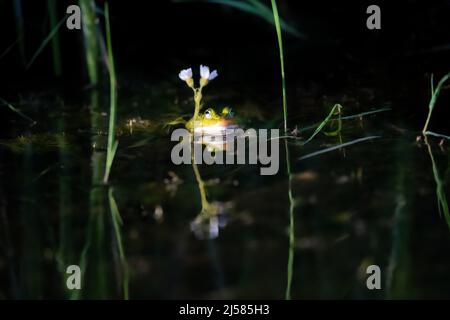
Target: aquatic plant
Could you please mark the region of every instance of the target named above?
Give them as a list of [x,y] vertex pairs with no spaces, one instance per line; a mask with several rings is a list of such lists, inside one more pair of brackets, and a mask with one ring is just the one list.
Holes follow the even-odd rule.
[[[412,239],[412,209],[413,205],[411,192],[413,184],[407,168],[411,167],[413,160],[411,153],[412,149],[406,146],[400,139],[396,144],[395,150],[396,166],[395,174],[392,183],[394,187],[395,201],[392,230],[392,243],[388,263],[385,288],[387,299],[397,299],[414,298],[414,291],[410,286],[411,281],[412,253],[411,241]],[[390,215],[393,208],[389,208]]]
[[115,70],[114,59],[112,47],[110,24],[109,12],[108,3],[105,3],[105,23],[107,42],[108,62],[108,66],[110,85],[110,105],[109,122],[108,135],[107,154],[105,171],[104,180],[103,178],[104,184],[108,182],[109,177],[112,165],[118,146],[118,142],[115,137],[115,127],[117,108],[116,80],[116,75]]
[[195,87],[193,76],[192,68],[184,69],[179,72],[179,78],[186,83],[188,87],[189,87],[193,90],[195,106],[193,118],[193,125],[194,123],[193,130],[195,128],[199,113],[202,107],[201,103],[202,101],[202,91],[205,86],[212,80],[216,78],[218,75],[217,69],[211,72],[208,66],[200,65],[200,74],[199,87]]
[[[267,22],[274,25],[277,23],[274,20],[272,11],[270,7],[266,5],[263,1],[259,0],[172,0],[175,2],[187,2],[200,1],[222,5],[231,7],[236,9],[256,16],[261,18]],[[288,33],[299,38],[307,38],[305,34],[301,32],[295,27],[284,20],[280,18],[279,21],[281,28]]]
[[117,246],[117,251],[119,256],[119,260],[122,272],[122,287],[124,299],[128,301],[129,295],[129,290],[128,286],[129,280],[128,266],[125,255],[123,245],[122,234],[120,228],[123,224],[118,207],[116,201],[114,197],[114,191],[111,186],[108,190],[108,197],[110,209],[112,223],[114,231],[115,238]]
[[[287,176],[288,174],[288,188],[289,210],[289,250],[287,268],[287,282],[286,286],[285,299],[290,300],[291,298],[291,293],[293,272],[294,256],[295,233],[294,212],[295,206],[295,202],[292,190],[292,175],[288,142],[285,138],[284,142]],[[287,104],[286,81],[285,77],[284,54],[280,20],[276,0],[271,0],[272,10],[274,20],[278,43],[282,88],[282,99],[284,127],[284,132],[287,133]]]
[[19,153],[26,152],[29,147],[33,147],[34,151],[37,152],[50,149],[64,149],[69,147],[68,137],[61,133],[54,134],[48,133],[42,133],[44,134],[25,135],[21,135],[16,138],[8,140],[0,140],[0,145],[6,147],[10,150],[14,152]]
[[[62,73],[61,55],[60,50],[60,45],[59,34],[57,30],[55,34],[52,38],[52,44],[53,64],[54,72],[55,76],[60,76]],[[49,14],[50,22],[50,30],[57,29],[57,11],[56,0],[47,0],[47,5]]]
[[59,28],[63,25],[66,20],[68,16],[69,15],[65,15],[58,23],[52,22],[50,33],[46,36],[39,46],[26,66],[26,69],[29,69],[31,66],[42,52],[49,42],[50,43],[52,40],[54,44],[55,43],[53,39],[58,33]]
[[[180,71],[178,77],[185,82],[188,87],[192,89],[193,92],[195,105],[193,118],[192,132],[195,132],[195,128],[199,119],[198,115],[202,107],[202,89],[218,76],[217,70],[210,71],[209,66],[200,65],[199,71],[200,75],[199,86],[195,87],[193,76],[192,68],[188,68]],[[200,194],[201,204],[202,209],[199,217],[210,217],[216,214],[217,210],[217,207],[208,201],[206,195],[206,191],[204,182],[201,176],[195,160],[195,152],[192,152],[191,155],[194,174],[196,179]]]
[[97,18],[95,1],[91,0],[79,0],[79,4],[81,9],[82,15],[84,48],[85,54],[86,63],[90,84],[93,87],[98,84],[98,71],[99,49],[99,39],[101,38],[97,27]]
[[23,118],[31,122],[33,126],[35,123],[36,125],[36,121],[35,121],[23,113],[18,109],[13,106],[12,104],[1,98],[0,97],[0,102],[14,112]]
[[431,98],[429,103],[429,107],[428,115],[426,121],[422,130],[423,135],[433,133],[428,131],[429,122],[430,122],[433,110],[434,110],[436,103],[442,88],[444,84],[450,77],[450,72],[443,77],[441,79],[438,83],[437,87],[435,89],[434,87],[434,83],[433,74],[431,77]]
[[309,142],[319,133],[320,133],[327,123],[329,122],[333,115],[340,115],[342,111],[342,106],[339,104],[335,104],[331,110],[328,115],[319,125],[315,130],[311,136],[304,142],[301,144],[303,145],[307,144]]
[[367,137],[360,138],[347,142],[343,143],[327,148],[308,154],[301,157],[296,160],[302,160],[316,156],[325,153],[339,149],[358,143],[369,140],[380,138],[380,136],[369,136]]
[[17,42],[19,46],[19,52],[22,64],[24,67],[26,64],[26,58],[25,41],[24,22],[22,6],[22,1],[20,0],[14,0],[14,9],[16,28],[17,38]]
[[449,229],[450,227],[450,212],[446,195],[445,190],[445,183],[440,174],[430,145],[427,139],[426,135],[424,139],[429,154],[432,165],[433,175],[436,185],[436,195],[438,206],[439,214],[441,215],[443,214],[447,222]]

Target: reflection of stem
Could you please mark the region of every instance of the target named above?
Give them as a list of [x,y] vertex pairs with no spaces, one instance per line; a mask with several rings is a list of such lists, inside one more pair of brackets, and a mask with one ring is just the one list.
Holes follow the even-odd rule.
[[[71,197],[70,168],[70,159],[64,147],[66,143],[64,134],[58,137],[58,142],[60,151],[59,154],[61,166],[59,177],[59,245],[57,253],[57,257],[58,269],[61,274],[65,275],[65,270],[73,261],[72,241],[73,237],[72,230],[72,216],[71,207],[72,209]],[[59,132],[65,132],[65,120],[63,118],[58,120],[57,124]],[[67,295],[70,290],[66,290]]]
[[209,203],[208,203],[206,195],[206,191],[205,187],[204,182],[201,177],[198,167],[195,161],[195,156],[193,152],[192,160],[193,168],[196,179],[198,185],[201,198],[202,210],[203,212],[203,209],[208,207]]
[[394,223],[392,230],[392,245],[387,272],[386,281],[386,299],[399,299],[412,298],[413,293],[409,285],[410,281],[411,257],[411,217],[410,213],[411,199],[409,196],[409,185],[408,176],[405,169],[408,163],[404,163],[409,159],[409,156],[404,148],[397,148],[398,160],[399,167],[396,173],[395,182],[395,200]]
[[129,292],[128,288],[129,278],[128,267],[125,255],[124,253],[123,244],[120,227],[122,225],[122,221],[118,207],[113,194],[113,188],[111,187],[108,191],[108,196],[110,208],[111,217],[113,225],[115,237],[116,237],[117,248],[119,255],[120,260],[123,274],[122,275],[122,284],[124,299],[128,300],[129,296]]
[[[94,243],[98,251],[94,256],[99,260],[97,268],[91,268],[99,271],[95,277],[95,284],[93,287],[97,290],[92,294],[96,298],[105,298],[105,273],[103,269],[102,259],[105,259],[101,254],[104,241],[104,196],[103,189],[99,186],[102,182],[105,160],[105,153],[97,150],[102,149],[105,143],[101,135],[96,134],[101,130],[102,124],[102,119],[99,107],[99,94],[97,90],[92,90],[90,94],[91,129],[94,133],[91,140],[92,149],[91,164],[92,171],[91,176],[91,186],[89,196],[89,220],[86,231],[86,240],[81,253],[79,265],[82,272],[82,289],[88,282],[83,280],[87,278],[87,268],[89,260],[89,254]],[[79,299],[84,290],[74,290],[70,299]],[[90,263],[95,267],[95,260]]]
[[429,143],[426,134],[424,137],[425,144],[427,145],[428,151],[432,165],[433,173],[436,184],[436,195],[438,204],[438,208],[440,215],[444,211],[444,216],[450,229],[450,213],[447,200],[445,193],[444,184],[440,176],[439,171],[435,162],[431,147]]
[[6,258],[9,271],[10,279],[11,292],[13,299],[19,299],[19,289],[16,271],[14,256],[14,246],[12,245],[10,229],[8,218],[6,211],[6,201],[3,195],[2,187],[0,184],[0,209],[2,232],[3,237],[2,241],[4,244],[4,253]]
[[37,228],[40,222],[39,209],[43,206],[36,206],[38,195],[35,184],[30,184],[28,178],[34,175],[33,165],[35,162],[33,158],[33,147],[27,144],[23,159],[23,191],[22,196],[25,200],[21,206],[22,229],[22,237],[21,260],[19,268],[22,282],[21,289],[25,299],[42,299],[43,287],[42,269],[43,265],[42,256],[43,249],[41,229]]

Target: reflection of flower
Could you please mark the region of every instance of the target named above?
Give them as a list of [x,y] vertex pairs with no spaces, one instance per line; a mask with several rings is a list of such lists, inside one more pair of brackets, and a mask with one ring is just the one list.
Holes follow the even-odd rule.
[[179,78],[184,81],[186,81],[192,78],[192,69],[190,68],[182,70],[181,70],[179,74]]
[[208,203],[208,206],[202,210],[202,212],[190,223],[191,230],[198,239],[216,239],[219,235],[219,230],[223,228],[227,225],[228,221],[228,215],[227,211],[231,208],[231,203],[225,203],[215,202],[213,203]]
[[209,67],[207,66],[200,65],[200,72],[201,78],[207,80],[211,80],[215,79],[218,75],[217,69],[211,72],[210,71]]

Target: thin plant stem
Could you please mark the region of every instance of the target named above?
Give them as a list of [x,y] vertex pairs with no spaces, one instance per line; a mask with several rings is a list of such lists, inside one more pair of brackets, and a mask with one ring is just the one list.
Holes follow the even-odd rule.
[[281,29],[280,22],[276,0],[271,0],[272,8],[275,24],[278,42],[279,54],[281,72],[282,82],[283,107],[284,130],[287,133],[287,105],[286,82],[285,75],[284,58],[283,45]]
[[431,78],[431,88],[432,92],[431,93],[432,95],[429,104],[429,109],[426,121],[424,126],[422,130],[423,135],[425,136],[428,129],[429,123],[431,119],[432,113],[434,109],[441,90],[444,84],[450,77],[450,73],[448,73],[440,80],[436,88],[434,90],[433,75]]
[[68,15],[67,14],[56,24],[55,25],[47,36],[42,42],[34,54],[29,62],[26,67],[26,69],[29,69],[34,62],[47,45],[54,37],[57,33],[59,29],[67,19]]
[[82,12],[83,34],[87,68],[90,84],[92,86],[96,86],[98,83],[98,59],[99,61],[98,53],[99,51],[97,38],[98,30],[96,23],[97,16],[95,10],[95,2],[92,0],[79,0],[79,4],[81,8]]
[[319,125],[313,133],[303,144],[304,145],[311,141],[324,127],[330,120],[335,113],[336,109],[340,113],[342,109],[342,106],[339,104],[335,104],[328,115]]
[[[57,31],[52,39],[52,45],[53,61],[54,73],[58,78],[62,73],[62,69],[61,58],[60,47],[59,32]],[[47,3],[49,13],[50,21],[50,29],[52,30],[56,28],[57,24],[57,9],[56,0],[48,0]]]
[[308,154],[297,159],[298,160],[303,160],[309,158],[338,149],[358,143],[369,140],[380,138],[380,136],[369,136],[367,137],[361,138],[337,145],[324,149]]
[[[294,212],[295,206],[292,188],[292,177],[290,161],[290,156],[288,142],[286,139],[283,147],[285,147],[286,167],[288,178],[288,187],[289,209],[289,249],[287,269],[287,282],[285,295],[285,299],[290,300],[291,296],[292,280],[293,276],[294,256],[295,230]],[[279,52],[282,86],[283,113],[284,127],[284,132],[287,133],[287,103],[286,82],[284,62],[284,56],[283,45],[280,21],[276,0],[271,0],[272,9],[277,36]]]
[[35,121],[26,115],[16,108],[11,104],[5,100],[1,98],[0,97],[0,102],[6,106],[11,110],[16,113],[23,118],[31,122],[33,126],[37,122]]
[[18,38],[19,44],[19,51],[22,64],[24,67],[26,64],[25,39],[24,23],[22,5],[22,1],[20,0],[14,0],[14,10],[16,26],[16,30]]
[[114,58],[112,48],[111,34],[110,25],[109,10],[108,3],[105,3],[105,15],[106,33],[107,41],[108,61],[108,65],[110,84],[110,105],[109,124],[108,135],[107,156],[106,163],[104,180],[102,181],[106,184],[108,182],[112,164],[118,147],[118,143],[115,139],[115,127],[117,107],[116,80],[116,75],[115,71]]

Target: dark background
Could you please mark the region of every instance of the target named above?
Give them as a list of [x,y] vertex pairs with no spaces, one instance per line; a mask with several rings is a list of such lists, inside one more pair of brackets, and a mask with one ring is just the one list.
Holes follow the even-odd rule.
[[[350,93],[352,87],[368,87],[382,91],[379,101],[394,104],[396,109],[408,115],[413,110],[421,121],[426,113],[430,74],[434,72],[436,81],[450,69],[450,1],[302,1],[278,1],[280,14],[289,23],[308,36],[305,40],[284,33],[288,90],[295,99],[295,92],[316,86],[320,94]],[[125,85],[139,82],[160,83],[165,81],[174,82],[180,68],[207,64],[219,69],[219,73],[224,76],[217,86],[230,87],[260,87],[263,92],[279,94],[280,75],[276,34],[273,26],[256,16],[222,5],[200,2],[176,3],[169,1],[121,1],[111,0],[110,4],[113,44],[120,84]],[[81,31],[71,31],[61,28],[63,71],[62,79],[53,77],[50,46],[40,55],[31,68],[25,71],[20,62],[17,47],[0,60],[1,80],[0,96],[11,99],[19,93],[55,89],[67,95],[77,96],[87,83]],[[46,1],[23,1],[27,58],[29,60],[49,31]],[[0,2],[1,52],[17,39],[12,1],[4,0]],[[367,30],[366,25],[366,7],[374,3],[381,7],[382,30]],[[59,14],[62,18],[67,6],[77,2],[61,0],[59,4]],[[437,119],[444,115],[437,110]],[[100,8],[105,1],[97,1]]]

